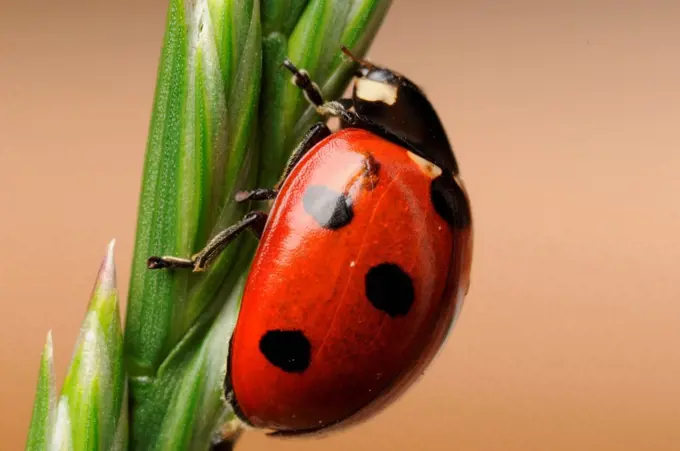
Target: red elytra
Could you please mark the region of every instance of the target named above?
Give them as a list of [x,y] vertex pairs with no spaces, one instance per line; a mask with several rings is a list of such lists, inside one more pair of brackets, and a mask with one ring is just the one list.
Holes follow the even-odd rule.
[[[285,432],[314,431],[336,425],[347,425],[371,416],[392,402],[414,382],[438,352],[461,306],[469,284],[472,234],[470,225],[454,228],[434,209],[431,186],[440,169],[398,145],[366,130],[349,128],[337,132],[318,143],[301,159],[281,186],[266,224],[247,282],[229,356],[229,381],[237,411],[250,425]],[[325,208],[332,193],[347,193],[345,204],[330,213]],[[455,182],[468,200],[462,182],[454,176]],[[334,223],[332,228],[319,222],[322,217]]]

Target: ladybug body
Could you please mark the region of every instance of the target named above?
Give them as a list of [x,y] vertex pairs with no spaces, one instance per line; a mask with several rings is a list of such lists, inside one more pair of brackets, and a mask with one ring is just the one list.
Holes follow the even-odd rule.
[[[454,239],[464,243],[464,233],[451,228],[431,203],[431,186],[442,170],[403,148],[361,129],[345,129],[321,141],[301,160],[281,188],[274,203],[246,284],[242,307],[232,341],[230,373],[234,396],[243,415],[254,426],[280,430],[310,430],[328,426],[351,416],[404,381],[433,343],[438,348],[442,328],[447,328],[456,307],[461,303],[464,285],[457,273],[450,277]],[[447,289],[456,291],[451,301]]]
[[472,245],[470,205],[448,139],[431,104],[414,84],[396,73],[360,60],[352,98],[326,103],[307,74],[286,61],[285,65],[294,75],[293,79],[321,114],[341,117],[341,130],[331,133],[324,123],[315,125],[293,155],[276,189],[261,189],[239,194],[239,201],[274,199],[269,214],[253,213],[212,240],[205,249],[190,259],[150,257],[150,268],[202,268],[240,231],[251,228],[261,239],[246,284],[239,317],[231,340],[224,394],[244,423],[282,435],[299,435],[350,425],[377,413],[404,392],[424,371],[444,342],[468,291]]

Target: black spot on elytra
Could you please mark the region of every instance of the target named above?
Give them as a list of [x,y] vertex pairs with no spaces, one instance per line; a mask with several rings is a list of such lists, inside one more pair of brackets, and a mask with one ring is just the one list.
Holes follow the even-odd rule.
[[350,199],[345,194],[336,192],[324,186],[318,185],[312,185],[307,188],[303,196],[303,206],[306,212],[314,218],[321,227],[333,230],[338,229],[350,223],[353,217],[353,212]]
[[404,316],[408,313],[414,301],[415,295],[413,282],[410,276],[400,267],[393,263],[383,263],[371,268],[367,273],[365,277],[365,285],[366,295],[368,299],[375,308],[386,313],[391,317]]
[[453,227],[461,229],[469,226],[471,220],[468,202],[462,189],[459,185],[449,173],[445,172],[432,181],[431,186],[431,200],[437,213]]
[[311,358],[311,346],[309,341],[305,336],[302,331],[296,330],[269,330],[261,338],[259,344],[260,351],[271,364],[286,372],[293,373],[303,373],[309,366]]

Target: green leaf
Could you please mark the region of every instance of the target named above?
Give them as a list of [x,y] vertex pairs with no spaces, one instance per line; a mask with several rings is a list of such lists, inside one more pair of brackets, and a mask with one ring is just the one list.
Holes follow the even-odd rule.
[[127,450],[127,393],[126,378],[123,367],[123,339],[121,327],[113,250],[115,245],[113,240],[108,247],[106,255],[99,269],[86,313],[59,399],[57,404],[52,357],[52,340],[50,332],[42,357],[32,421],[26,446],[26,450]]
[[60,398],[58,405],[54,430],[51,436],[51,443],[50,450],[55,451],[73,451],[72,430],[68,400],[65,398]]
[[[225,415],[222,389],[228,352],[229,336],[234,326],[238,312],[240,295],[247,273],[232,272],[217,296],[225,302],[221,304],[213,303],[202,315],[158,370],[157,378],[151,383],[145,385],[144,397],[140,397],[141,403],[136,411],[134,428],[145,432],[135,438],[134,449],[154,450],[159,449],[207,449],[207,445],[212,438],[219,419]],[[251,237],[245,244],[237,264],[247,267],[257,242]]]
[[[220,2],[196,2],[185,8],[181,1],[173,0],[170,7],[145,164],[126,324],[126,352],[130,374],[137,379],[153,377],[164,359],[196,320],[224,280],[224,276],[232,266],[239,247],[239,241],[231,246],[204,275],[197,276],[186,273],[151,272],[146,269],[146,259],[151,255],[190,255],[205,244],[212,235],[244,216],[246,207],[230,201],[237,189],[252,181],[257,169],[256,152],[247,152],[254,145],[252,129],[255,125],[261,72],[261,46],[259,1],[234,1],[227,5]],[[225,62],[231,77],[225,84],[220,63]],[[229,57],[225,60],[220,52],[223,45]],[[222,22],[229,17],[234,23]]]
[[[170,438],[163,449],[207,449],[213,437],[218,422],[225,414],[222,389],[226,371],[226,358],[228,354],[229,340],[225,340],[231,333],[235,325],[238,312],[239,300],[245,280],[245,273],[229,285],[224,305],[207,333],[199,327],[191,332],[186,343],[169,359],[168,364],[161,369],[160,378],[175,382],[173,390],[170,394],[168,408],[161,427],[160,436]],[[245,251],[241,263],[246,264],[250,257],[249,252]],[[254,248],[255,241],[251,240],[250,249]],[[185,425],[194,425],[190,429]]]
[[[176,298],[177,285],[187,281],[164,272],[149,273],[146,269],[146,260],[152,253],[167,254],[177,253],[176,236],[177,232],[178,166],[182,126],[181,122],[187,75],[187,32],[185,20],[185,9],[182,0],[171,0],[168,12],[166,32],[159,68],[157,85],[150,126],[138,212],[137,233],[130,282],[126,320],[126,363],[131,377],[152,376],[163,358],[170,333],[173,309]],[[200,190],[199,184],[195,189]]]
[[[193,2],[185,5],[180,1],[173,0],[170,7],[147,151],[126,324],[126,353],[131,382],[131,394],[135,402],[132,443],[144,449],[155,446],[171,391],[176,385],[176,376],[169,381],[162,377],[162,369],[172,354],[192,352],[183,345],[197,323],[204,322],[201,340],[222,305],[216,297],[228,279],[228,274],[238,259],[245,237],[239,238],[203,273],[151,271],[146,270],[146,259],[151,255],[190,255],[204,245],[217,232],[240,219],[246,213],[247,205],[239,205],[231,201],[236,190],[254,184],[258,162],[256,125],[261,73],[261,43],[259,2],[251,0]],[[179,436],[170,442],[185,443]]]
[[267,36],[273,33],[277,33],[287,36],[291,33],[309,0],[293,0],[289,1],[273,0],[262,0],[262,21],[263,35]]
[[42,353],[32,417],[28,437],[25,448],[28,451],[38,451],[47,450],[49,445],[56,415],[56,391],[55,376],[53,360],[53,353],[52,336],[50,331],[47,335],[46,343]]
[[124,414],[127,407],[125,401],[126,382],[123,370],[123,340],[121,328],[113,253],[114,242],[111,242],[106,256],[100,268],[88,308],[60,396],[57,420],[53,437],[56,442],[67,449],[80,450],[106,449],[125,449],[125,439],[122,435],[125,431],[126,425],[120,423],[126,421]]
[[261,130],[261,175],[259,181],[262,186],[273,186],[280,176],[281,164],[288,153],[284,145],[286,134],[284,119],[285,106],[284,95],[290,79],[289,75],[281,69],[281,62],[287,57],[288,39],[283,34],[276,32],[266,37],[263,41],[263,82],[261,96],[260,114],[261,120],[260,124]]

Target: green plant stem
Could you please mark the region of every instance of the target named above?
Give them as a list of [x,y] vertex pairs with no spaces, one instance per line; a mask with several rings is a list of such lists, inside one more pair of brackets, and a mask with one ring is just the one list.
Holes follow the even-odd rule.
[[340,44],[348,45],[361,57],[374,37],[391,2],[382,0],[290,0],[170,0],[147,144],[125,328],[125,359],[130,382],[131,448],[137,450],[206,450],[220,423],[234,418],[222,400],[229,339],[237,318],[241,293],[257,243],[249,233],[240,236],[201,274],[178,270],[149,271],[145,260],[152,255],[192,256],[220,231],[241,219],[251,206],[233,201],[236,190],[273,186],[294,146],[295,131],[311,127],[314,120],[302,94],[280,65],[286,56],[308,70],[330,98],[336,95],[349,84],[353,63],[341,57]]

